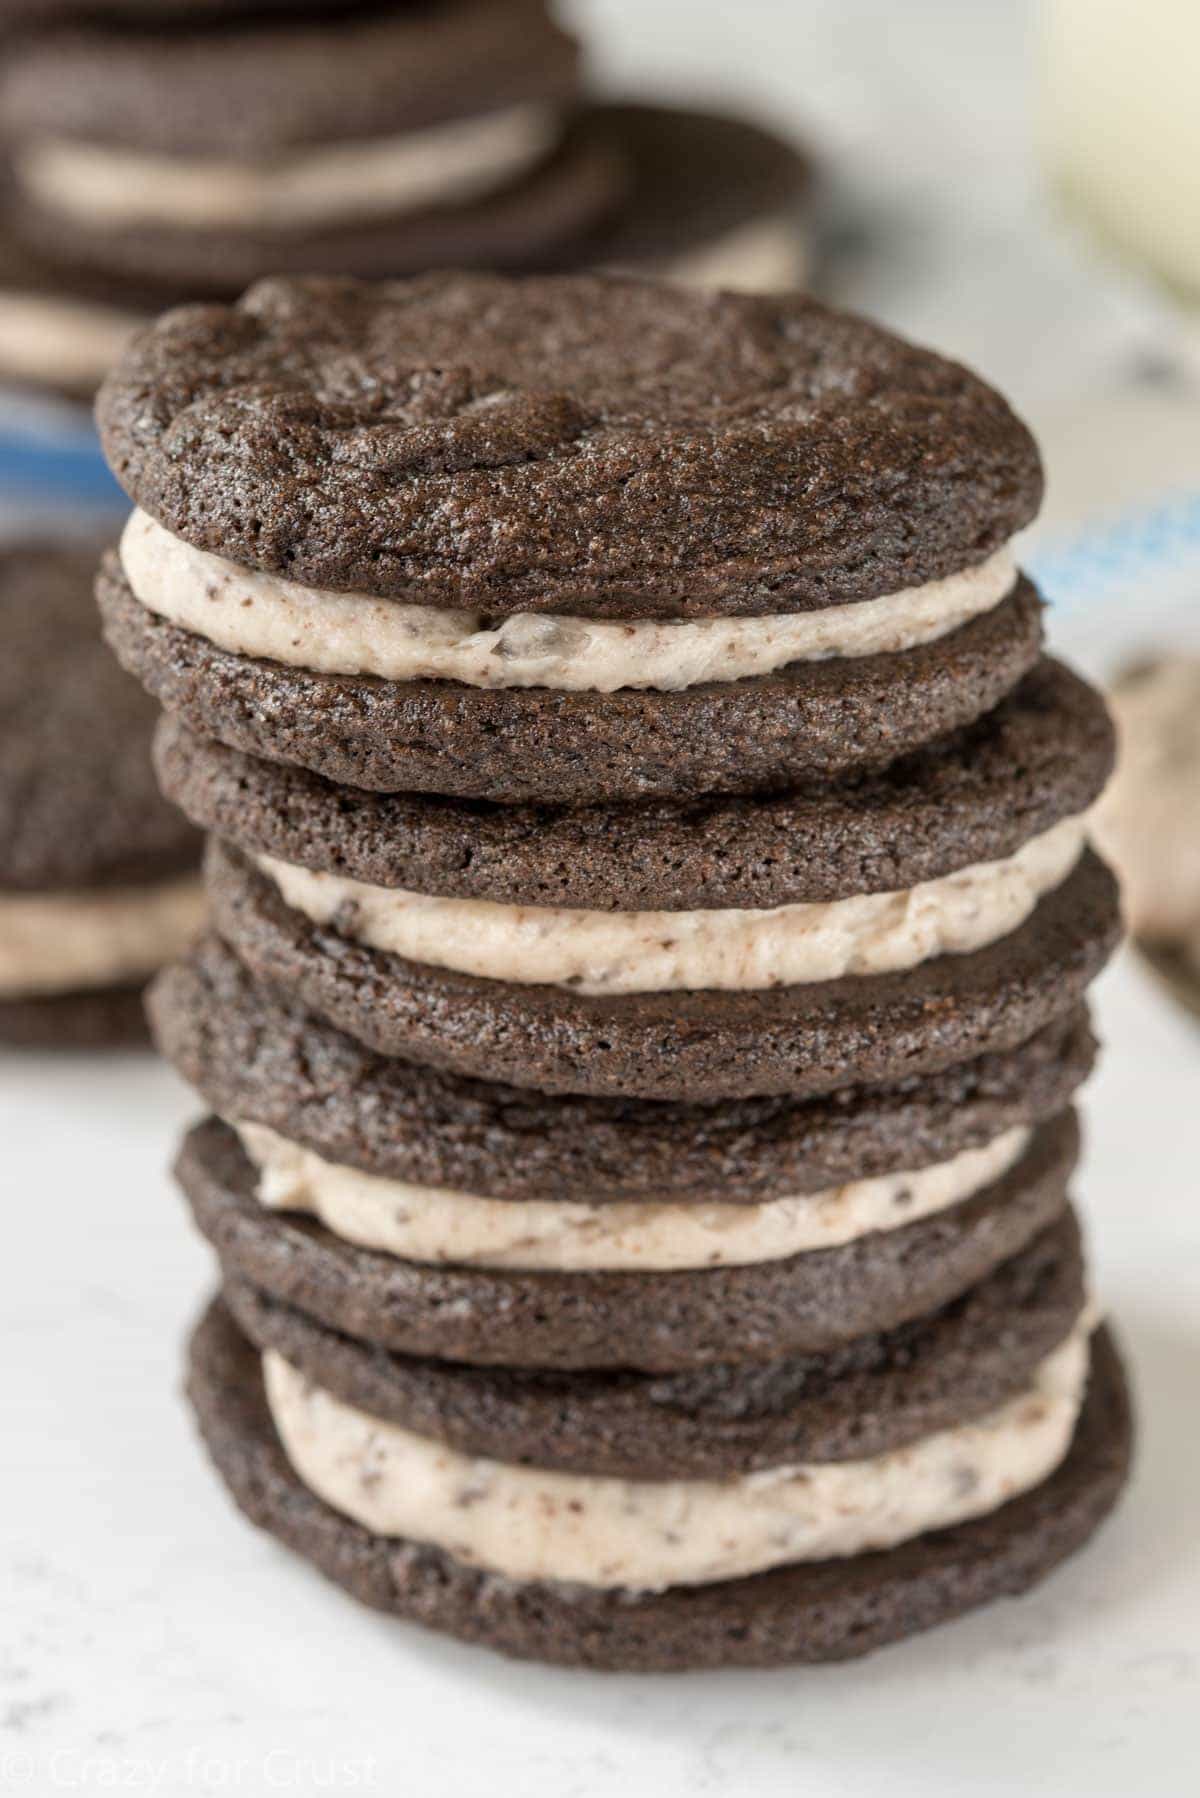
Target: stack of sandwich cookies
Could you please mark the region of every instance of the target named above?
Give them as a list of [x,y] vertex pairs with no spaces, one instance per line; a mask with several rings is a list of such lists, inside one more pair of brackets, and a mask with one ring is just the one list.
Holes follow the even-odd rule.
[[458,0],[437,9],[358,7],[311,19],[200,21],[192,31],[86,25],[19,43],[9,56],[1,99],[26,224],[54,251],[67,232],[73,255],[202,291],[226,292],[239,273],[289,265],[393,269],[455,258],[465,243],[483,259],[514,259],[588,223],[612,196],[611,171],[581,145],[564,154],[565,115],[577,86],[577,49],[536,0],[508,0],[501,6]]
[[589,243],[626,191],[628,162],[610,120],[579,108],[579,48],[538,0],[441,0],[435,5],[229,0],[21,0],[0,7],[6,47],[0,77],[0,130],[8,175],[0,191],[0,380],[89,400],[132,330],[174,302],[202,295],[229,300],[259,276],[278,270],[323,268],[365,276],[397,275],[443,265],[530,266],[590,257]]
[[201,927],[203,908],[198,872],[199,838],[183,816],[158,795],[149,762],[154,709],[136,684],[118,669],[99,638],[91,595],[97,547],[18,543],[0,555],[0,710],[0,1041],[43,1046],[84,1046],[145,1040],[141,987],[162,964],[182,952]]
[[[854,1258],[810,1247],[810,1290],[777,1309],[789,1332],[802,1305],[803,1349],[734,1328],[754,1290],[731,1291],[723,1269],[638,1271],[633,1205],[645,1212],[643,1260],[671,1259],[670,1216],[698,1212],[689,1234],[707,1263],[744,1212],[751,1236],[772,1202],[705,1200],[704,1190],[647,1197],[645,1170],[669,1166],[675,1146],[689,1166],[744,1167],[748,1184],[778,1191],[787,1169],[887,1165],[950,1119],[950,1141],[983,1139],[975,1176],[1039,1132],[1036,1114],[1062,1105],[1088,1066],[1091,1041],[1078,1015],[1031,1045],[921,1085],[854,1092],[840,1106],[771,1101],[716,1108],[559,1100],[438,1076],[371,1053],[254,985],[225,947],[212,941],[160,982],[153,1005],[161,1045],[272,1171],[259,1185],[229,1126],[205,1124],[187,1144],[179,1172],[221,1262],[225,1291],[193,1340],[190,1388],[211,1453],[246,1511],[366,1601],[514,1652],[594,1665],[652,1668],[854,1654],[1027,1583],[1085,1538],[1111,1504],[1123,1476],[1129,1424],[1108,1339],[1096,1337],[1085,1412],[1079,1417],[1089,1324],[1075,1220],[1063,1197],[1073,1151],[1068,1123],[1042,1218],[1015,1252],[993,1240],[956,1296],[934,1303],[912,1225],[905,1186],[929,1203],[928,1179],[868,1179],[774,1203],[815,1241],[859,1225],[862,1243],[908,1238],[874,1288],[877,1318],[918,1311],[845,1340],[841,1299],[854,1304]],[[623,1166],[632,1200],[610,1187],[586,1219],[563,1175]],[[354,1154],[403,1172],[356,1178],[347,1163]],[[969,1205],[942,1187],[952,1237]],[[489,1205],[449,1184],[467,1180],[501,1195]],[[504,1237],[493,1219],[516,1212]],[[606,1232],[607,1208],[626,1217]]]
[[260,276],[297,267],[384,278],[440,266],[549,268],[616,267],[690,283],[764,291],[803,285],[809,264],[810,160],[798,147],[759,125],[727,116],[646,105],[586,103],[579,90],[578,49],[538,0],[440,0],[439,5],[251,5],[248,0],[0,0],[0,29],[8,33],[0,82],[0,126],[8,172],[0,192],[0,380],[71,398],[89,398],[133,331],[169,305],[198,296],[229,300]]
[[7,50],[0,86],[0,121],[10,145],[21,229],[50,255],[198,293],[224,294],[267,269],[320,268],[387,274],[455,261],[523,262],[588,229],[618,194],[616,170],[606,149],[567,128],[579,80],[577,45],[553,22],[542,0],[451,0],[434,8],[353,4],[298,17],[246,14],[172,25],[91,20],[18,38]]
[[[199,1222],[228,1268],[332,1326],[404,1352],[487,1363],[584,1368],[636,1365],[660,1371],[830,1348],[935,1310],[1060,1220],[1079,1141],[1068,1103],[1090,1063],[1091,1039],[1078,1012],[1011,1052],[988,1055],[921,1084],[866,1088],[824,1102],[767,1098],[710,1106],[542,1097],[415,1068],[372,1052],[256,986],[224,945],[210,945],[160,985],[154,1012],[160,1043],[223,1121],[203,1124],[187,1140],[179,1170]],[[321,1105],[313,1066],[356,1080],[355,1104]],[[368,1141],[361,1122],[370,1110],[378,1119]]]
[[1039,604],[1006,550],[1041,493],[1037,451],[999,397],[959,368],[798,298],[756,300],[589,279],[439,278],[371,290],[337,282],[267,283],[236,308],[177,312],[136,343],[100,399],[109,460],[139,509],[99,585],[111,641],[167,708],[156,751],[163,789],[207,830],[215,936],[159,981],[152,1007],[159,1042],[214,1112],[185,1142],[178,1174],[221,1265],[225,1292],[193,1340],[191,1390],[212,1455],[245,1510],[367,1601],[514,1652],[603,1666],[654,1667],[836,1657],[868,1648],[1030,1583],[1083,1541],[1116,1498],[1130,1427],[1116,1354],[1088,1308],[1068,1188],[1079,1145],[1071,1101],[1094,1053],[1082,998],[1118,933],[1114,885],[1084,835],[1113,754],[1104,706],[1069,670],[1040,656]]

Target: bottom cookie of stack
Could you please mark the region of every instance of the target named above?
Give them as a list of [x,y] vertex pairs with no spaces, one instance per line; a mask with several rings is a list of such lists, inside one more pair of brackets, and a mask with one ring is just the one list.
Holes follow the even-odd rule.
[[[775,1372],[792,1396],[772,1401],[770,1369],[728,1369],[697,1392],[666,1389],[653,1376],[573,1377],[557,1390],[536,1375],[404,1361],[332,1333],[236,1284],[209,1309],[191,1341],[189,1390],[209,1452],[243,1512],[366,1604],[514,1655],[600,1669],[642,1671],[846,1659],[952,1618],[993,1598],[1022,1592],[1084,1543],[1112,1507],[1126,1474],[1132,1429],[1121,1364],[1110,1336],[1081,1312],[1015,1391],[978,1414],[969,1377],[958,1395],[966,1417],[911,1440],[905,1398],[936,1379],[915,1343],[871,1343],[852,1376],[818,1363]],[[802,1440],[808,1412],[815,1446],[840,1455],[697,1478],[570,1470],[593,1412],[603,1461],[620,1467],[660,1408],[669,1425],[690,1414],[700,1445],[753,1432],[774,1407]],[[486,1457],[450,1445],[447,1434],[471,1440],[471,1414],[487,1417],[490,1397],[518,1428],[554,1407],[571,1419],[555,1466]],[[901,1438],[878,1454],[848,1458],[830,1419],[868,1402],[873,1388],[881,1409],[859,1411],[867,1429]],[[414,1391],[427,1397],[425,1426],[442,1405],[442,1434],[422,1434],[379,1414],[383,1404],[406,1416]],[[688,1463],[679,1441],[668,1460]]]

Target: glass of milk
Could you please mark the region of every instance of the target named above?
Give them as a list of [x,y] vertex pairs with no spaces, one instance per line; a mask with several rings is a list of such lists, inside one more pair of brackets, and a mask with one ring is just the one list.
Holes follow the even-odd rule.
[[1055,184],[1071,206],[1114,251],[1146,268],[1192,306],[1200,309],[1200,0],[1041,0],[1043,32],[1042,129],[1045,152]]

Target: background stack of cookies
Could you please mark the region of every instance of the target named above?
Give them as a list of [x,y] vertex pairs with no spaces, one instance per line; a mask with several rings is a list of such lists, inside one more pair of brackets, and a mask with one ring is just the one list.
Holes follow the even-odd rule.
[[207,830],[215,935],[159,983],[152,1008],[162,1046],[215,1113],[187,1138],[178,1171],[224,1282],[191,1347],[191,1394],[215,1463],[246,1512],[368,1603],[515,1653],[606,1667],[657,1668],[849,1656],[1030,1584],[1085,1539],[1114,1501],[1128,1462],[1129,1415],[1114,1347],[1089,1306],[1068,1186],[1079,1144],[1070,1102],[1094,1055],[1083,995],[1117,939],[1115,886],[1084,837],[1113,749],[1102,702],[1041,649],[1040,604],[1008,547],[1041,497],[1036,447],[1000,397],[961,368],[798,298],[705,297],[639,283],[459,276],[374,288],[321,280],[264,283],[237,306],[174,313],[137,341],[100,397],[105,450],[138,509],[99,584],[110,640],[166,707],[158,764],[165,791]]
[[9,174],[0,184],[0,379],[88,398],[140,318],[187,299],[232,299],[256,278],[291,271],[391,277],[443,266],[521,268],[620,263],[700,282],[753,287],[794,286],[805,272],[800,208],[808,171],[800,153],[769,131],[737,119],[658,107],[590,104],[585,95],[579,43],[559,25],[547,0],[350,0],[0,0],[0,28],[8,27],[0,73],[0,134]]
[[93,594],[98,544],[20,540],[0,548],[0,1045],[43,1048],[100,1048],[147,1042],[142,995],[147,978],[190,945],[202,926],[204,911],[198,866],[202,839],[156,789],[149,755],[157,708],[117,665],[101,640]]

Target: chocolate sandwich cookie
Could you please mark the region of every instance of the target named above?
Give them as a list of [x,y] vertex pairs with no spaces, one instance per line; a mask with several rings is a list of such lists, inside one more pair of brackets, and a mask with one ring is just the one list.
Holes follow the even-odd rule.
[[[318,923],[287,902],[277,883],[239,851],[213,841],[207,857],[207,882],[215,926],[258,980],[295,996],[309,1009],[376,1050],[458,1073],[556,1092],[698,1101],[787,1092],[802,1098],[846,1086],[935,1072],[985,1052],[1013,1048],[1045,1025],[1074,1011],[1120,936],[1117,891],[1111,874],[1089,849],[1012,931],[968,953],[943,953],[896,971],[779,984],[588,993],[573,985],[484,977],[374,949],[338,928],[354,929],[358,917],[343,905],[328,923]],[[1034,844],[1062,848],[1049,832]],[[665,931],[661,913],[641,915]]]
[[261,1125],[332,1165],[427,1188],[503,1201],[603,1204],[752,1205],[941,1163],[1061,1112],[1092,1067],[1096,1046],[1084,1012],[1071,1013],[1014,1048],[889,1086],[858,1086],[805,1102],[788,1094],[713,1104],[557,1097],[455,1076],[377,1054],[283,998],[256,986],[219,939],[209,937],[157,979],[147,1002],[158,1047],[213,1110],[235,1122]]
[[846,660],[796,661],[772,674],[699,684],[682,691],[565,692],[547,688],[478,689],[452,681],[324,674],[221,649],[198,632],[176,626],[137,599],[113,552],[107,554],[97,585],[107,638],[124,666],[193,731],[262,757],[307,767],[331,780],[364,789],[421,791],[510,803],[590,804],[655,796],[685,799],[723,792],[752,793],[834,774],[877,768],[987,712],[1035,665],[1041,648],[1041,600],[1024,578],[992,611],[919,648]]
[[0,125],[10,149],[22,233],[48,253],[201,295],[227,297],[268,271],[352,270],[364,276],[404,273],[438,263],[492,265],[543,258],[592,227],[619,194],[623,174],[613,148],[594,128],[569,122],[578,84],[578,46],[552,20],[543,0],[452,0],[436,7],[353,5],[300,16],[264,15],[144,24],[92,20],[14,41],[0,76]]
[[[1061,1434],[1073,1413],[1077,1418],[1064,1454],[1056,1443],[1036,1458],[1054,1467],[1014,1497],[990,1510],[963,1493],[964,1520],[879,1551],[778,1565],[762,1572],[651,1591],[499,1575],[489,1564],[474,1568],[445,1548],[373,1531],[314,1495],[285,1456],[257,1358],[220,1303],[211,1309],[192,1339],[188,1389],[209,1451],[238,1504],[250,1516],[366,1604],[513,1654],[563,1663],[627,1671],[847,1658],[915,1632],[1001,1595],[1022,1592],[1083,1543],[1110,1510],[1127,1473],[1132,1425],[1119,1358],[1106,1331],[1093,1337],[1085,1389],[1056,1397],[1054,1422]],[[976,1439],[1010,1449],[1021,1425],[1002,1407]],[[268,1369],[278,1416],[289,1397],[303,1413],[303,1397],[286,1391],[287,1363]],[[602,1484],[588,1482],[588,1496],[601,1512],[612,1501]],[[491,1478],[514,1483],[514,1470],[482,1464]],[[293,1432],[293,1450],[303,1446],[303,1428]],[[619,1496],[628,1505],[632,1488],[622,1481]],[[336,1416],[336,1400],[320,1408]]]
[[1040,649],[1040,600],[1013,565],[1008,539],[1035,511],[1042,477],[1029,436],[996,395],[959,368],[798,296],[705,295],[619,279],[437,276],[375,288],[327,281],[261,283],[236,307],[180,310],[138,339],[102,394],[98,413],[111,466],[139,506],[100,585],[109,636],[123,660],[197,733],[361,787],[562,803],[761,790],[893,760],[991,710],[1034,664]]
[[869,776],[752,796],[590,807],[508,806],[358,790],[197,737],[176,717],[165,717],[156,736],[155,761],[162,790],[200,826],[245,851],[378,887],[499,903],[628,912],[772,907],[908,889],[965,867],[1010,858],[1029,840],[1088,810],[1102,790],[1113,763],[1113,733],[1103,699],[1060,663],[1044,660],[1002,704],[973,725]]
[[799,1462],[848,1460],[879,1454],[989,1412],[1024,1388],[1038,1363],[1067,1337],[1085,1307],[1078,1223],[1069,1212],[953,1303],[891,1331],[875,1332],[833,1351],[763,1363],[730,1363],[674,1374],[486,1368],[396,1355],[328,1328],[246,1282],[230,1281],[221,1293],[241,1330],[260,1351],[274,1350],[308,1379],[346,1404],[467,1454],[557,1470],[633,1479],[725,1478]]
[[165,232],[157,222],[125,227],[118,236],[77,235],[59,221],[20,203],[20,230],[44,257],[62,258],[75,246],[75,258],[93,277],[110,272],[129,284],[154,285],[164,296],[155,312],[185,297],[227,301],[269,271],[292,272],[354,270],[361,279],[389,279],[423,271],[432,266],[515,269],[539,263],[551,248],[563,253],[583,229],[618,205],[625,174],[606,135],[585,118],[565,117],[551,153],[508,186],[482,198],[462,200],[451,208],[424,210],[381,221],[355,221],[352,214],[306,234],[264,226],[221,236],[211,231]]
[[626,103],[597,107],[588,115],[616,142],[628,165],[628,188],[623,206],[582,251],[588,262],[699,286],[740,291],[782,291],[807,285],[812,255],[806,211],[814,176],[811,161],[802,148],[749,120],[706,112]]
[[358,1243],[293,1210],[273,1209],[260,1199],[259,1170],[232,1128],[211,1118],[187,1136],[176,1170],[200,1230],[213,1243],[226,1279],[243,1279],[341,1332],[405,1353],[491,1365],[672,1370],[738,1359],[762,1361],[835,1347],[874,1330],[889,1329],[949,1302],[1027,1244],[1062,1212],[1078,1149],[1078,1129],[1072,1114],[1065,1114],[1033,1132],[997,1179],[914,1222],[871,1230],[832,1247],[743,1264],[650,1272],[636,1266],[614,1271],[526,1271],[518,1267],[485,1268],[405,1259]]
[[98,635],[90,593],[97,546],[18,542],[0,553],[0,1038],[29,1044],[94,1043],[145,1035],[136,990],[157,967],[186,946],[201,921],[198,834],[156,791],[149,754],[154,708],[111,659]]
[[[957,739],[927,749],[872,780],[685,807],[511,808],[365,793],[193,739],[176,723],[165,729],[158,760],[166,791],[219,836],[209,854],[217,927],[257,976],[383,1053],[537,1089],[708,1101],[774,1091],[801,1095],[937,1067],[1026,1039],[1083,989],[1046,978],[1072,964],[1086,981],[1113,927],[1113,896],[1098,864],[1083,858],[1084,818],[1111,766],[1112,738],[1102,701],[1063,669],[1048,663],[994,713]],[[1049,925],[1057,916],[1074,939],[1071,953]],[[884,1058],[864,1065],[868,1037]]]

